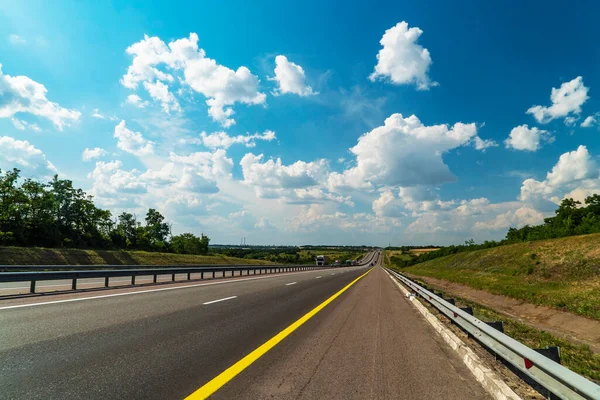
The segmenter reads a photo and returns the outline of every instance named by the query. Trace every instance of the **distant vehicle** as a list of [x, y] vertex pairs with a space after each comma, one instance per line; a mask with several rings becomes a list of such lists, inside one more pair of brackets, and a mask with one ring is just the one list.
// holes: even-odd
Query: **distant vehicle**
[[330, 260], [329, 257], [329, 256], [324, 255], [320, 255], [316, 257], [316, 265], [319, 266], [323, 266], [328, 265]]
[[352, 260], [352, 265], [355, 266], [358, 264], [356, 260]]
[[334, 260], [336, 261], [332, 264], [335, 266], [339, 266], [341, 265], [341, 261], [339, 260]]
[[352, 263], [354, 262], [351, 260], [346, 260], [346, 265], [354, 265]]

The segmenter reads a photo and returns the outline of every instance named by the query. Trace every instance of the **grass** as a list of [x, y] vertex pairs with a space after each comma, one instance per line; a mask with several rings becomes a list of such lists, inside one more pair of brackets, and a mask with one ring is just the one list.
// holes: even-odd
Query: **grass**
[[453, 296], [457, 302], [457, 306], [462, 307], [469, 306], [473, 308], [475, 317], [484, 321], [503, 321], [505, 333], [516, 340], [532, 348], [544, 348], [550, 346], [560, 346], [561, 356], [561, 364], [573, 371], [590, 379], [596, 381], [596, 383], [600, 382], [600, 354], [594, 354], [588, 346], [575, 344], [564, 339], [558, 338], [544, 331], [539, 330], [509, 318], [490, 309], [473, 302]]
[[600, 233], [501, 246], [493, 248], [456, 254], [417, 264], [401, 270], [420, 276], [427, 276], [468, 285], [475, 288], [525, 301], [534, 304], [545, 305], [594, 319], [600, 321]]
[[260, 265], [273, 264], [267, 261], [237, 258], [220, 255], [191, 255], [138, 251], [120, 251], [98, 250], [66, 249], [11, 247], [0, 247], [0, 264], [5, 265], [167, 265], [171, 264], [184, 265], [219, 264], [256, 264]]

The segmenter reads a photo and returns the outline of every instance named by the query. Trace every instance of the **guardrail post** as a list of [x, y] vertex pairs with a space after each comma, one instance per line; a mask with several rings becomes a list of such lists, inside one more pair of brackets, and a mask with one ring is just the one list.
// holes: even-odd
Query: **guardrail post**
[[131, 285], [135, 285], [135, 275], [132, 275], [131, 280]]
[[461, 307], [460, 309], [468, 314], [472, 316], [474, 315], [473, 312], [473, 308], [471, 307]]
[[201, 279], [204, 279], [204, 273], [202, 270], [201, 275]]
[[30, 283], [30, 293], [35, 293], [35, 291], [36, 281], [34, 280], [33, 279]]
[[501, 332], [504, 333], [503, 321], [493, 321], [489, 322], [486, 322], [488, 325]]
[[547, 346], [549, 347], [538, 349], [532, 349], [539, 353], [556, 362], [560, 364], [560, 346]]
[[175, 279], [175, 275], [173, 272], [172, 276], [172, 280], [174, 283]]
[[109, 287], [109, 277], [105, 277], [105, 287]]
[[191, 273], [188, 272], [187, 275], [187, 280], [191, 280]]
[[73, 279], [72, 280], [72, 290], [76, 290], [77, 288], [77, 279], [75, 278]]
[[447, 302], [453, 305], [456, 305], [455, 299], [451, 298], [447, 298], [449, 299], [443, 299]]
[[153, 283], [157, 283], [157, 274], [154, 274], [153, 277]]

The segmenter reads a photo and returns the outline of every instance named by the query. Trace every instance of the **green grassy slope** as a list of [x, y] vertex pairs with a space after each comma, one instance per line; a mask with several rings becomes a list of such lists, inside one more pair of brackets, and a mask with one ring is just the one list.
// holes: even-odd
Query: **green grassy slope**
[[548, 240], [520, 243], [447, 256], [402, 269], [403, 271], [422, 276], [428, 276], [468, 285], [472, 287], [526, 301], [535, 304], [541, 304], [568, 311], [600, 321], [600, 233]]
[[190, 255], [137, 251], [119, 251], [97, 250], [35, 248], [11, 247], [0, 247], [0, 265], [7, 265], [159, 265], [178, 264], [182, 265], [203, 264], [273, 264], [267, 261], [237, 258], [218, 255]]

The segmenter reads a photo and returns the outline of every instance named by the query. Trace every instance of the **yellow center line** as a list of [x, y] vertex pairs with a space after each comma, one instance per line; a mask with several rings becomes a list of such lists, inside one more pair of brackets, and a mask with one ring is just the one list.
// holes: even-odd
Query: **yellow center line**
[[205, 399], [214, 393], [274, 347], [280, 342], [306, 322], [347, 290], [353, 285], [370, 272], [372, 268], [351, 282], [343, 288], [296, 321], [250, 353], [201, 387], [187, 397], [186, 400], [196, 400]]

